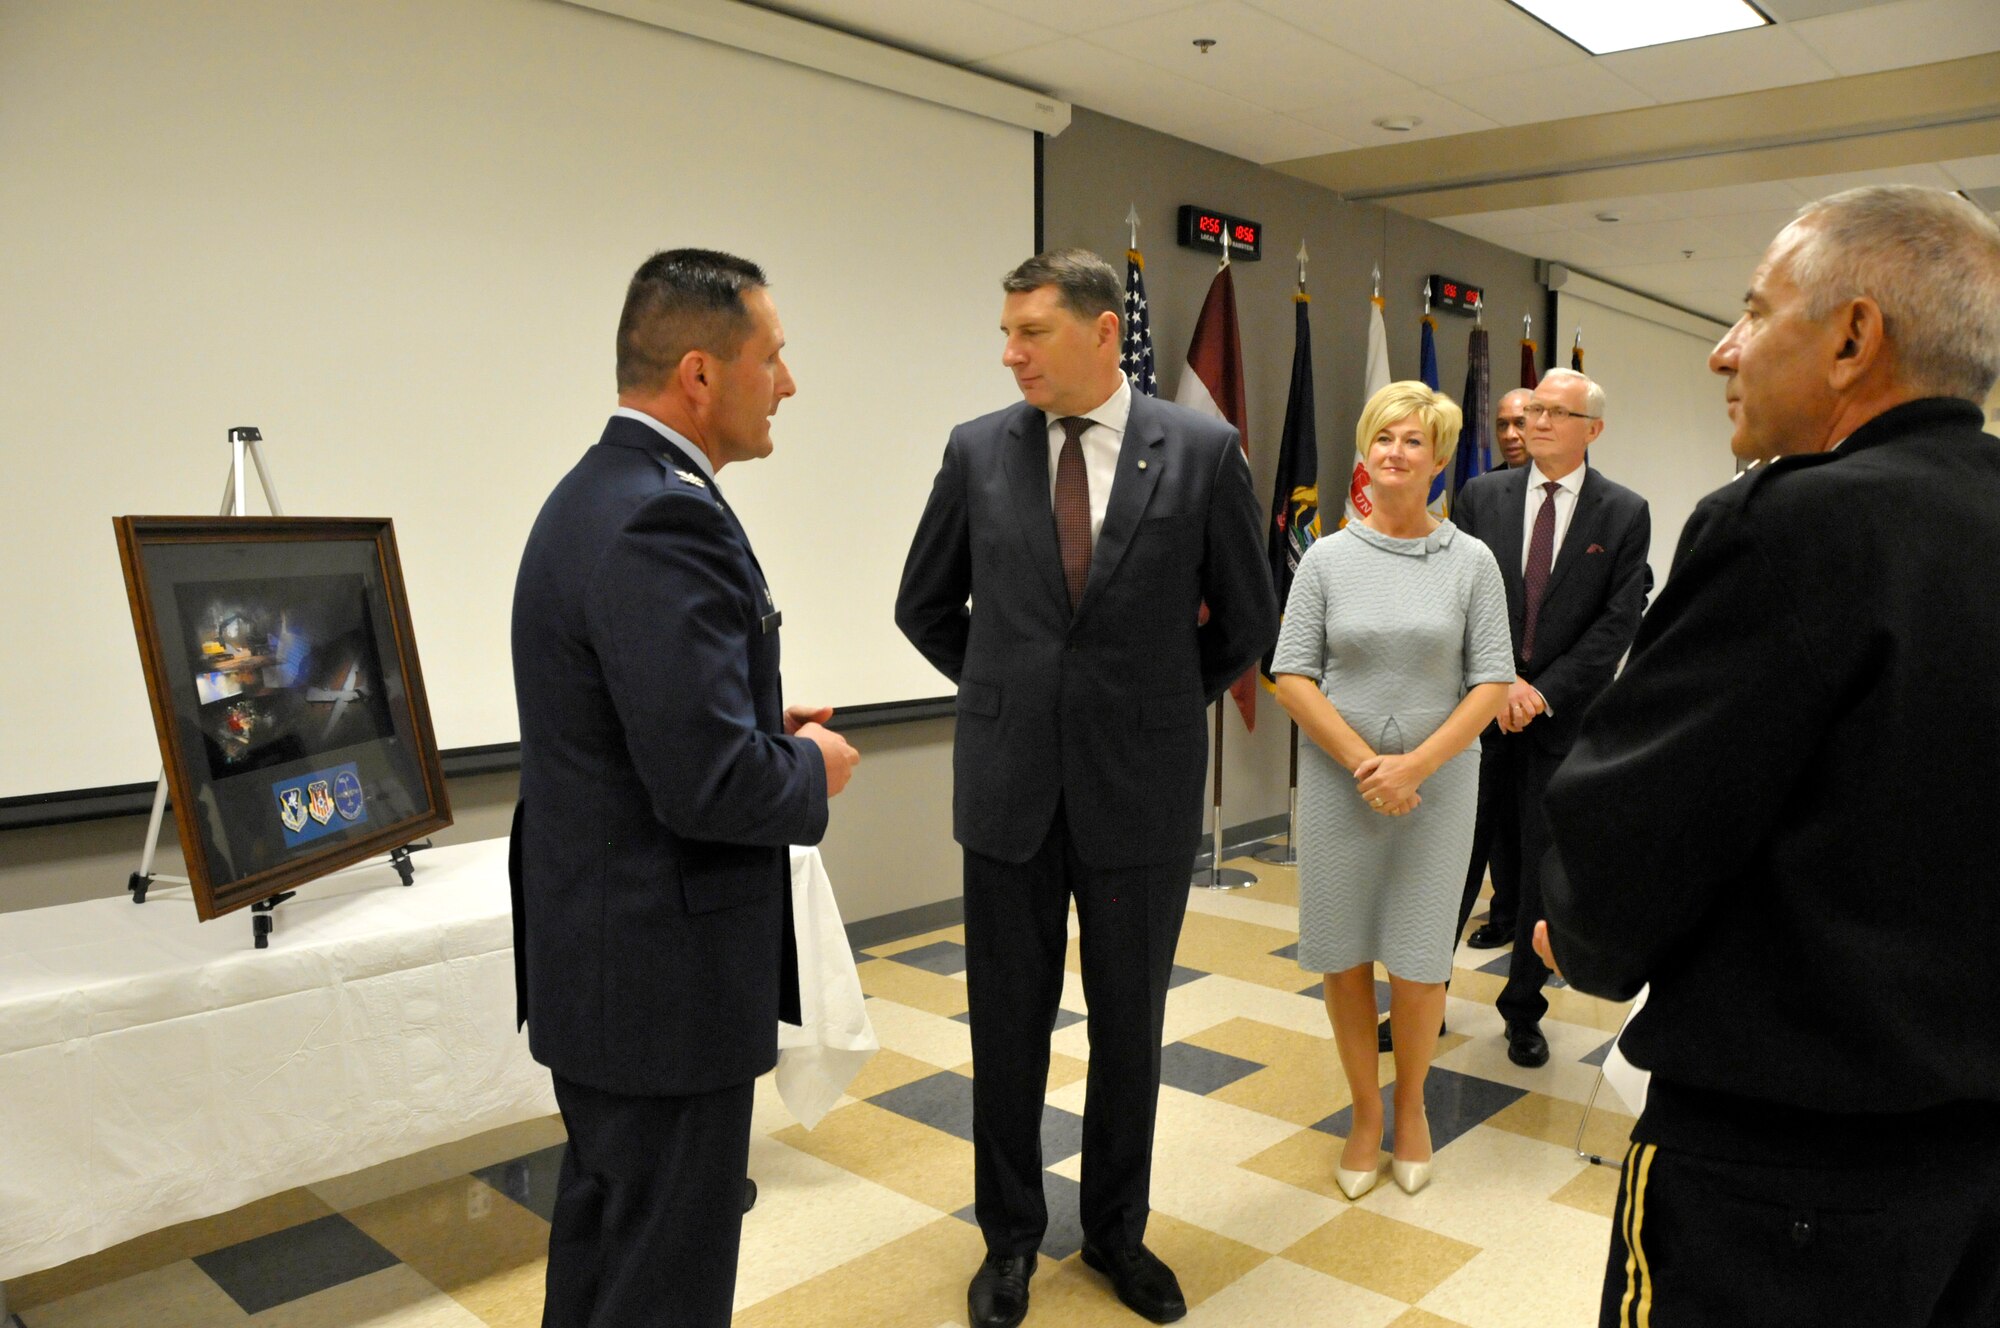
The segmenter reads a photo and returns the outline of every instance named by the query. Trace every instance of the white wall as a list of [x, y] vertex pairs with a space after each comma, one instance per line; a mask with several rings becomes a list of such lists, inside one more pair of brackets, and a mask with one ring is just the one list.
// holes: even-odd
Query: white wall
[[394, 517], [439, 741], [446, 749], [515, 739], [507, 618], [518, 552], [543, 496], [599, 432], [613, 400], [613, 334], [626, 280], [650, 251], [689, 243], [738, 251], [767, 265], [800, 392], [777, 416], [777, 456], [724, 475], [784, 612], [788, 692], [846, 706], [950, 691], [892, 627], [895, 582], [948, 427], [1010, 394], [992, 329], [998, 277], [1032, 249], [1033, 136], [1023, 128], [553, 0], [213, 0], [208, 4], [0, 2], [0, 510], [0, 686], [10, 698], [0, 736], [0, 797], [150, 780], [159, 761], [110, 527], [114, 513], [215, 513], [227, 463], [226, 428], [259, 425], [288, 512]]
[[1565, 365], [1579, 325], [1582, 329], [1586, 372], [1604, 388], [1607, 397], [1605, 431], [1591, 448], [1589, 463], [1649, 501], [1652, 521], [1652, 564], [1656, 587], [1665, 581], [1681, 527], [1700, 498], [1732, 478], [1736, 466], [1728, 445], [1731, 427], [1723, 405], [1723, 380], [1707, 370], [1707, 355], [1727, 327], [1574, 274], [1558, 293], [1557, 361]]

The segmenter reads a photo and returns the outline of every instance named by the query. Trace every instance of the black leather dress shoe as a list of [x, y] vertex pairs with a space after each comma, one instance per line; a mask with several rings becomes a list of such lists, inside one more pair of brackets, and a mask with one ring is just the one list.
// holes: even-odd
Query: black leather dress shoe
[[[1393, 1039], [1390, 1019], [1385, 1015], [1378, 1024], [1378, 1051], [1382, 1053], [1388, 1053], [1393, 1051]], [[1441, 1021], [1439, 1033], [1442, 1038], [1448, 1031], [1448, 1025]]]
[[754, 1209], [758, 1196], [758, 1188], [754, 1178], [746, 1178], [746, 1186], [742, 1212], [746, 1214]]
[[1171, 1323], [1184, 1317], [1187, 1312], [1186, 1302], [1174, 1273], [1142, 1244], [1116, 1248], [1108, 1248], [1085, 1244], [1082, 1249], [1083, 1263], [1109, 1277], [1120, 1300], [1130, 1309], [1156, 1323]]
[[971, 1281], [968, 1292], [968, 1311], [970, 1328], [1016, 1328], [1025, 1318], [1029, 1302], [1029, 1283], [1035, 1268], [1034, 1256], [997, 1257], [989, 1255]]
[[1489, 922], [1481, 925], [1472, 932], [1466, 941], [1467, 947], [1478, 950], [1494, 949], [1510, 944], [1514, 938], [1514, 930], [1511, 926], [1503, 929]]
[[1536, 1022], [1509, 1022], [1506, 1026], [1509, 1060], [1515, 1064], [1527, 1068], [1537, 1068], [1547, 1064], [1550, 1056], [1548, 1044]]

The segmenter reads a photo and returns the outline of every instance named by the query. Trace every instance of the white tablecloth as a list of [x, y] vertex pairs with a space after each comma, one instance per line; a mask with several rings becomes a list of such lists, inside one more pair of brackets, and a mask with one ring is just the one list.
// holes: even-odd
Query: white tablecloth
[[[557, 1110], [549, 1078], [514, 1027], [513, 953], [504, 839], [419, 853], [415, 887], [401, 888], [387, 866], [314, 882], [281, 907], [269, 949], [253, 950], [248, 912], [198, 925], [184, 891], [159, 891], [142, 907], [122, 897], [0, 915], [0, 1280], [53, 1266], [151, 1231]], [[793, 878], [807, 1024], [783, 1032], [778, 1087], [795, 1116], [813, 1125], [876, 1047], [829, 883], [815, 850], [793, 850]]]

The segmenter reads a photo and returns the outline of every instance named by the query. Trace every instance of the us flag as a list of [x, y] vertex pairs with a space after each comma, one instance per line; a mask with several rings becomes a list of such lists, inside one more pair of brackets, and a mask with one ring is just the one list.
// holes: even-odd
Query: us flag
[[1128, 249], [1125, 254], [1128, 260], [1124, 317], [1124, 337], [1120, 364], [1135, 390], [1149, 396], [1158, 396], [1155, 363], [1144, 280], [1142, 255], [1135, 249]]

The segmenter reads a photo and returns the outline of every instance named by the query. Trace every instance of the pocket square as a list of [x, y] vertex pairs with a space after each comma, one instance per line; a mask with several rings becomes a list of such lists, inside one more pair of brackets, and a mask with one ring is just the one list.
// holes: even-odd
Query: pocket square
[[1606, 552], [1602, 544], [1592, 543], [1586, 549], [1586, 554], [1596, 554]]

